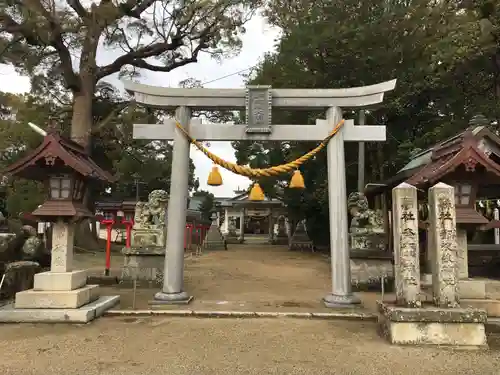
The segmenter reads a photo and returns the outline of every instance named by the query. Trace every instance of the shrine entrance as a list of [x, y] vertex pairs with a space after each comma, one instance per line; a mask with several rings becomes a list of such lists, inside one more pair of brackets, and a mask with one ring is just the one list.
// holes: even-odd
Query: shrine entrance
[[270, 221], [269, 214], [266, 216], [251, 216], [247, 214], [247, 217], [245, 218], [244, 233], [246, 235], [268, 235], [270, 232], [270, 227], [269, 229]]
[[274, 237], [274, 226], [278, 223], [278, 218], [286, 212], [282, 201], [278, 199], [266, 197], [261, 201], [253, 201], [249, 199], [249, 192], [245, 191], [238, 191], [234, 197], [230, 198], [215, 199], [220, 209], [218, 215], [220, 220], [221, 231], [226, 237], [230, 231], [231, 221], [234, 222], [236, 233], [240, 243], [245, 243], [250, 236], [258, 237], [262, 237], [262, 242], [272, 244]]
[[[164, 124], [134, 124], [134, 139], [173, 140], [172, 174], [167, 225], [167, 238], [163, 284], [162, 290], [154, 296], [156, 300], [171, 303], [185, 303], [193, 298], [184, 289], [184, 256], [183, 239], [188, 193], [188, 179], [190, 147], [192, 143], [218, 165], [241, 175], [254, 178], [295, 170], [310, 157], [325, 146], [327, 150], [330, 240], [332, 289], [322, 300], [327, 307], [343, 306], [360, 303], [351, 290], [350, 262], [348, 242], [348, 225], [344, 146], [344, 141], [369, 142], [386, 140], [386, 126], [369, 125], [355, 126], [353, 120], [343, 120], [341, 107], [363, 107], [381, 103], [386, 92], [394, 89], [396, 80], [369, 86], [344, 89], [273, 89], [269, 86], [249, 86], [245, 89], [165, 88], [125, 82], [125, 89], [134, 96], [136, 102], [147, 106], [171, 110], [175, 108], [175, 118], [165, 118]], [[291, 163], [262, 170], [255, 170], [225, 161], [213, 154], [198, 141], [233, 141], [237, 140], [258, 141], [314, 141], [321, 142], [316, 149]], [[291, 109], [326, 109], [326, 119], [317, 119], [315, 125], [272, 125], [272, 107]], [[203, 124], [202, 120], [191, 116], [191, 110], [240, 110], [245, 108], [247, 125], [226, 124]]]

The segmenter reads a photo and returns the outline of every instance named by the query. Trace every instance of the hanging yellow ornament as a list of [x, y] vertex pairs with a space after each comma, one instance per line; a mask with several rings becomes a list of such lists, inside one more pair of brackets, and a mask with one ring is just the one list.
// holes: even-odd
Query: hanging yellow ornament
[[211, 172], [210, 172], [207, 180], [207, 184], [210, 186], [221, 186], [222, 184], [222, 178], [217, 166], [213, 166]]
[[295, 170], [293, 174], [289, 184], [289, 188], [296, 189], [304, 189], [305, 187], [304, 179], [300, 171], [301, 170]]
[[252, 201], [263, 201], [265, 198], [264, 194], [259, 184], [255, 182], [249, 194], [249, 200]]

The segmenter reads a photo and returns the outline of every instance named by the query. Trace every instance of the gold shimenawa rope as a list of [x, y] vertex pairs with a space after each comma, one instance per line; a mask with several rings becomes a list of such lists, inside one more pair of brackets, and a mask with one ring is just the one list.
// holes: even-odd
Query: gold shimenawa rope
[[329, 141], [340, 129], [344, 123], [343, 118], [317, 147], [295, 160], [291, 162], [277, 166], [261, 169], [255, 169], [229, 162], [219, 157], [211, 152], [198, 141], [190, 136], [180, 123], [176, 120], [176, 127], [185, 135], [187, 139], [216, 164], [234, 173], [251, 178], [268, 177], [291, 172], [296, 169], [319, 152], [327, 145]]

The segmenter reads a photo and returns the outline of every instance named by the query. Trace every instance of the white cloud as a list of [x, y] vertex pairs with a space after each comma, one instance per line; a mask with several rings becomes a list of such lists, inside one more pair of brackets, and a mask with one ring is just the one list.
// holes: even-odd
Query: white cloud
[[[261, 16], [256, 16], [247, 24], [246, 33], [243, 37], [243, 47], [241, 52], [237, 57], [219, 63], [205, 54], [201, 56], [198, 63], [189, 65], [175, 70], [169, 73], [146, 72], [142, 73], [141, 83], [171, 87], [177, 87], [179, 82], [187, 78], [194, 78], [207, 83], [204, 87], [223, 88], [236, 88], [244, 86], [244, 80], [241, 74], [234, 74], [255, 66], [261, 60], [265, 53], [272, 50], [280, 31], [269, 26]], [[196, 175], [200, 180], [201, 188], [209, 191], [218, 196], [232, 196], [235, 189], [247, 187], [250, 181], [246, 178], [221, 169], [224, 184], [219, 187], [210, 187], [206, 185], [207, 177], [212, 167], [212, 162], [201, 153], [193, 148], [191, 153], [196, 169]], [[0, 65], [0, 91], [16, 93], [28, 92], [30, 87], [28, 78], [19, 76], [11, 67]], [[229, 142], [211, 142], [210, 150], [226, 160], [235, 161], [234, 151]], [[111, 51], [101, 50], [99, 54], [99, 63], [108, 63], [115, 59], [117, 53]], [[106, 80], [117, 86], [122, 87], [117, 77], [110, 77]]]

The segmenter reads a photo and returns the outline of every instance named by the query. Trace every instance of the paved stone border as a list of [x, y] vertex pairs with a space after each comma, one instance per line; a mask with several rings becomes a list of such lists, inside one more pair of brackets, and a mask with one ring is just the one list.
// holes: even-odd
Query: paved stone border
[[311, 319], [332, 319], [353, 320], [376, 321], [378, 316], [374, 313], [364, 312], [339, 311], [335, 312], [263, 312], [238, 311], [194, 310], [158, 310], [109, 310], [105, 312], [104, 316], [154, 316], [158, 315], [162, 316], [183, 317], [212, 318], [288, 318]]

